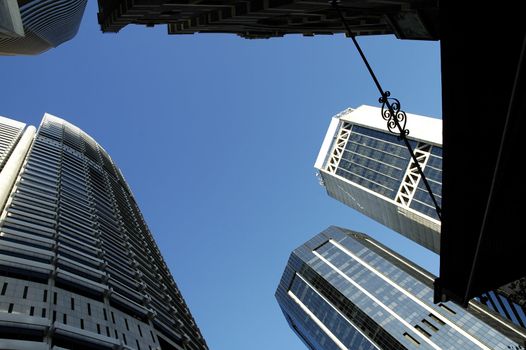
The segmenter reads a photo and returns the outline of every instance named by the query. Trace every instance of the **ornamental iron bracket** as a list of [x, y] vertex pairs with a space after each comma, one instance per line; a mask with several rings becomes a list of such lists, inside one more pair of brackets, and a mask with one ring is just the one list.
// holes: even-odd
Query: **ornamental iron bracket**
[[401, 104], [398, 99], [394, 98], [390, 98], [390, 91], [385, 91], [384, 95], [378, 99], [382, 105], [381, 109], [381, 113], [383, 118], [387, 123], [387, 127], [390, 132], [394, 134], [398, 134], [398, 138], [402, 140], [404, 136], [409, 136], [409, 131], [406, 127], [407, 121], [407, 116], [405, 112], [401, 108]]

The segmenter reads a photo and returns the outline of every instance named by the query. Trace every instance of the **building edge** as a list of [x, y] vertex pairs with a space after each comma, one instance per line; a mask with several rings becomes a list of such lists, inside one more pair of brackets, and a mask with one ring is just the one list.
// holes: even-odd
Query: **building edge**
[[18, 141], [14, 149], [9, 157], [0, 174], [0, 204], [1, 212], [3, 212], [9, 196], [13, 188], [32, 143], [36, 133], [36, 128], [33, 126], [28, 126], [25, 130], [22, 136]]

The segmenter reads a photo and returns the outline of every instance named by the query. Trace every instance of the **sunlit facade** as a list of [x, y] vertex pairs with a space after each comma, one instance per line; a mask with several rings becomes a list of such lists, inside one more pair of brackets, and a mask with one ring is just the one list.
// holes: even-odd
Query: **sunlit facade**
[[7, 119], [0, 120], [0, 193], [0, 199], [5, 199], [0, 220], [0, 348], [15, 349], [61, 349], [82, 350], [87, 349], [200, 350], [208, 348], [169, 271], [122, 174], [106, 151], [92, 138], [77, 127], [60, 118], [46, 114], [38, 130]]
[[333, 350], [358, 349], [362, 350], [385, 349], [493, 349], [518, 349], [526, 341], [526, 333], [490, 311], [483, 305], [473, 302], [467, 311], [451, 302], [433, 304], [433, 276], [364, 234], [336, 227], [330, 227], [295, 250], [290, 257], [276, 293], [277, 300], [290, 326], [311, 350]]
[[[440, 244], [440, 223], [433, 203], [403, 141], [387, 130], [387, 124], [382, 117], [380, 108], [361, 106], [356, 109], [348, 109], [333, 117], [315, 164], [320, 181], [329, 195], [434, 252], [439, 254]], [[407, 127], [410, 131], [408, 138], [422, 169], [439, 204], [441, 204], [442, 180], [442, 121], [438, 119], [408, 114]]]

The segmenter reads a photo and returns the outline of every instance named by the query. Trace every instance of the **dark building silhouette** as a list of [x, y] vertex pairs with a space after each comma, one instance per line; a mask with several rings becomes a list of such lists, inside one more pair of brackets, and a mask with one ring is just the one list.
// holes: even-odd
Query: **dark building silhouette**
[[[328, 1], [323, 0], [309, 1], [265, 1], [261, 0], [239, 1], [152, 1], [98, 0], [99, 10], [98, 18], [103, 32], [117, 32], [129, 24], [137, 24], [149, 26], [160, 24], [167, 24], [169, 34], [216, 33], [233, 33], [246, 38], [261, 38], [278, 37], [287, 34], [299, 34], [308, 35], [342, 33], [345, 29], [337, 14]], [[347, 20], [354, 32], [359, 35], [395, 34], [398, 38], [411, 39], [436, 39], [436, 1], [414, 1], [408, 0], [390, 3], [385, 1], [361, 0], [359, 1], [341, 1], [340, 5]]]
[[[526, 28], [522, 24], [522, 15], [517, 5], [506, 7], [477, 6], [465, 3], [461, 5], [453, 1], [440, 1], [440, 33], [443, 119], [444, 124], [443, 143], [442, 229], [441, 242], [440, 276], [435, 284], [436, 300], [453, 299], [464, 305], [472, 298], [526, 276], [526, 265], [524, 261], [524, 248], [526, 244], [526, 235], [522, 234], [523, 215], [525, 211], [523, 175], [517, 168], [517, 161], [524, 158], [524, 152], [522, 148], [526, 109], [526, 72], [525, 68]], [[480, 18], [493, 18], [492, 25], [495, 30], [485, 30]], [[501, 290], [506, 294], [507, 286]], [[483, 47], [484, 55], [479, 53]]]
[[[77, 34], [81, 20], [83, 15], [87, 0], [19, 0], [18, 3], [19, 8], [17, 12], [13, 7], [17, 4], [12, 4], [9, 12], [11, 18], [20, 18], [22, 23], [23, 29], [16, 32], [13, 29], [9, 30], [9, 35], [1, 35], [1, 20], [0, 23], [0, 55], [36, 55], [58, 46], [63, 43], [71, 39]], [[0, 20], [2, 17], [2, 12], [3, 6], [0, 5]], [[7, 19], [8, 12], [6, 7], [4, 13]]]

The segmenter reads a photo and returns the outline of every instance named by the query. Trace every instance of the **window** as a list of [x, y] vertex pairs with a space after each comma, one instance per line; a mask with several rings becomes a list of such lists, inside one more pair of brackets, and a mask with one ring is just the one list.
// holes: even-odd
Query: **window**
[[404, 333], [403, 336], [411, 342], [416, 345], [420, 345], [420, 341], [419, 343], [414, 337], [407, 333]]
[[22, 295], [23, 299], [26, 299], [27, 297], [28, 290], [28, 286], [26, 286], [24, 287], [23, 296]]
[[71, 310], [75, 310], [75, 305], [74, 298], [71, 298]]
[[91, 307], [90, 303], [87, 303], [87, 307], [88, 315], [91, 316]]
[[4, 282], [1, 292], [1, 295], [5, 295], [7, 289], [8, 283], [6, 282]]
[[456, 314], [457, 313], [450, 308], [445, 305], [446, 304], [439, 303], [438, 306], [452, 314]]
[[417, 325], [415, 327], [419, 332], [423, 334], [427, 337], [431, 337], [431, 334], [422, 328], [421, 326]]
[[423, 325], [424, 324], [429, 328], [435, 332], [437, 332], [439, 330], [435, 325], [428, 321], [424, 319], [422, 321]]
[[31, 306], [30, 309], [30, 313], [29, 314], [30, 316], [34, 316], [34, 310], [35, 310], [34, 306]]

